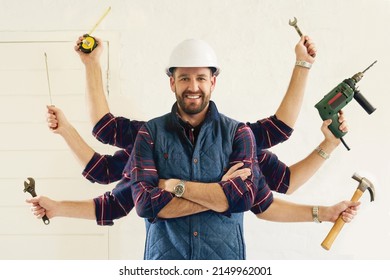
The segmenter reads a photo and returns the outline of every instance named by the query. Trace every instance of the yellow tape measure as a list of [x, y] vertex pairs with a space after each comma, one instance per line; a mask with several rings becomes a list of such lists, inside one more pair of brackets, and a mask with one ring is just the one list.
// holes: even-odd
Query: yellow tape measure
[[83, 35], [84, 38], [79, 48], [82, 52], [87, 53], [89, 53], [93, 51], [97, 45], [97, 43], [94, 37], [90, 36], [90, 35], [96, 28], [109, 12], [111, 9], [111, 7], [109, 7], [97, 22], [89, 33]]
[[85, 53], [89, 53], [93, 51], [93, 50], [97, 45], [96, 41], [94, 37], [89, 36], [89, 34], [84, 34], [83, 36], [84, 38], [81, 44], [79, 49], [83, 52]]

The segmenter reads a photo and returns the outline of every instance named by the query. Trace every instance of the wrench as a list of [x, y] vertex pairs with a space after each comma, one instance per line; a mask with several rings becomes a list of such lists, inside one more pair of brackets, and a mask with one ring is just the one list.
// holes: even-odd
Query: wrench
[[[299, 36], [302, 37], [302, 35], [303, 35], [301, 31], [297, 25], [297, 20], [295, 16], [294, 19], [295, 20], [291, 20], [290, 18], [289, 23], [289, 25], [294, 27], [296, 30]], [[315, 53], [314, 55], [310, 55], [313, 57], [315, 57]], [[306, 39], [304, 43], [305, 45], [306, 41]]]
[[298, 33], [300, 37], [302, 37], [302, 33], [298, 26], [297, 25], [297, 20], [295, 16], [294, 19], [295, 20], [291, 20], [290, 18], [289, 23], [289, 25], [294, 27]]
[[[31, 194], [33, 196], [31, 197], [36, 197], [37, 195], [35, 191], [35, 180], [33, 178], [29, 177], [27, 178], [29, 182], [25, 181], [24, 182], [24, 192], [27, 192]], [[46, 215], [42, 217], [42, 219], [45, 225], [48, 225], [50, 222], [49, 218]]]

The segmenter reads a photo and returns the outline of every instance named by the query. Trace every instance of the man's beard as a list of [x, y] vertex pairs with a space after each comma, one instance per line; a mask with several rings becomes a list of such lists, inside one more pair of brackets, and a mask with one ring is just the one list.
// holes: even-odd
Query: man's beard
[[[210, 99], [205, 97], [207, 96], [201, 91], [196, 93], [190, 92], [184, 92], [180, 95], [176, 94], [177, 102], [179, 106], [183, 112], [189, 115], [193, 115], [197, 114], [201, 112], [208, 106]], [[189, 98], [185, 98], [185, 95], [191, 95], [193, 94], [200, 95], [199, 99], [201, 99], [202, 101], [200, 105], [192, 103], [192, 101], [189, 105], [188, 102], [192, 100]], [[195, 103], [196, 101], [197, 103], [198, 99], [194, 99]]]

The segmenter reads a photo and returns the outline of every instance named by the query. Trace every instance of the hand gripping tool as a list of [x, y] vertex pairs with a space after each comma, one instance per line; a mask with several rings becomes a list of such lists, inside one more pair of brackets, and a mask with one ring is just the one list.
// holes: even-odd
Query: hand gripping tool
[[[33, 196], [31, 197], [36, 197], [37, 195], [35, 191], [35, 180], [33, 178], [29, 177], [26, 179], [30, 182], [24, 181], [24, 192], [27, 192], [31, 194]], [[45, 225], [48, 225], [50, 222], [49, 218], [46, 215], [42, 217], [42, 219]]]

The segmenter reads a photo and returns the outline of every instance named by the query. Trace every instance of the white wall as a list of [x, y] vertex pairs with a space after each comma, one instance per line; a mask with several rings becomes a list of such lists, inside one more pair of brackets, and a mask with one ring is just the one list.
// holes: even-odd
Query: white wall
[[[27, 176], [36, 177], [41, 184], [36, 192], [58, 199], [81, 199], [92, 198], [113, 186], [100, 186], [88, 183], [80, 176], [81, 170], [59, 137], [50, 134], [46, 128], [44, 116], [48, 99], [45, 76], [42, 53], [48, 47], [52, 52], [48, 58], [56, 63], [51, 90], [61, 92], [60, 96], [53, 96], [53, 102], [65, 112], [89, 143], [101, 152], [114, 151], [97, 143], [90, 135], [90, 128], [85, 111], [82, 66], [72, 48], [77, 37], [90, 29], [108, 6], [112, 6], [112, 11], [93, 34], [110, 42], [110, 105], [114, 113], [145, 121], [169, 111], [175, 99], [168, 86], [168, 80], [163, 71], [172, 48], [183, 39], [194, 37], [208, 41], [216, 50], [222, 69], [213, 98], [222, 112], [241, 121], [253, 121], [274, 113], [285, 92], [295, 60], [294, 47], [299, 38], [294, 29], [288, 25], [288, 20], [295, 16], [302, 31], [314, 39], [318, 47], [318, 56], [312, 69], [303, 108], [293, 135], [289, 141], [273, 149], [284, 162], [291, 164], [307, 155], [323, 139], [320, 130], [321, 120], [314, 106], [320, 99], [341, 81], [364, 69], [375, 60], [379, 61], [365, 76], [359, 84], [363, 94], [378, 109], [370, 116], [354, 101], [345, 110], [351, 131], [344, 137], [352, 151], [339, 147], [320, 171], [298, 192], [287, 199], [296, 202], [311, 204], [332, 204], [351, 197], [358, 184], [350, 178], [355, 171], [375, 182], [377, 194], [376, 201], [370, 204], [368, 194], [363, 195], [361, 210], [353, 223], [345, 226], [329, 252], [322, 249], [320, 244], [330, 228], [330, 223], [278, 224], [258, 220], [250, 213], [246, 214], [245, 229], [248, 259], [388, 259], [390, 242], [389, 161], [390, 152], [387, 147], [389, 111], [388, 80], [390, 38], [388, 31], [390, 11], [390, 0], [361, 1], [355, 0], [336, 1], [228, 0], [191, 0], [41, 1], [0, 0], [0, 80], [2, 85], [0, 95], [1, 162], [0, 181], [1, 198], [0, 259], [142, 259], [144, 234], [143, 221], [133, 213], [109, 228], [96, 226], [94, 222], [68, 219], [53, 219], [49, 227], [33, 219], [24, 201], [23, 182]], [[53, 47], [51, 41], [61, 42], [59, 48]]]

